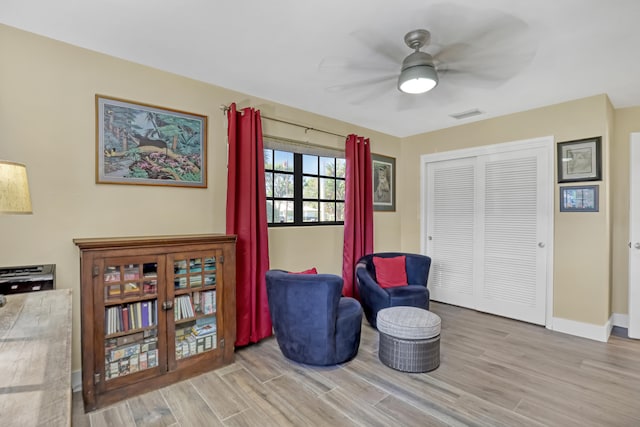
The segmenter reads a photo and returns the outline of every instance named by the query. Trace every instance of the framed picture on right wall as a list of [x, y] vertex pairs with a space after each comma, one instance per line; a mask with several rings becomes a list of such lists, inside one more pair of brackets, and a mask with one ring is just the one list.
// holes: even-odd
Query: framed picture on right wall
[[557, 143], [558, 183], [589, 181], [597, 181], [601, 180], [601, 136], [579, 140]]

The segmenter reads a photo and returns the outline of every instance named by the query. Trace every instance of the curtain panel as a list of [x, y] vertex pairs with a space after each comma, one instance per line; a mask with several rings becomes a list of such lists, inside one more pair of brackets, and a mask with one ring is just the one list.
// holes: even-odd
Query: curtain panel
[[226, 233], [237, 235], [236, 262], [237, 266], [236, 277], [237, 333], [236, 346], [241, 346], [257, 342], [273, 333], [267, 298], [265, 276], [269, 268], [268, 237], [263, 142], [260, 112], [248, 107], [239, 112], [233, 102], [228, 112], [228, 168], [226, 222]]
[[372, 165], [369, 139], [352, 134], [347, 137], [345, 148], [346, 170], [346, 183], [343, 258], [343, 295], [360, 299], [354, 277], [354, 266], [362, 256], [373, 252], [373, 203], [372, 180]]

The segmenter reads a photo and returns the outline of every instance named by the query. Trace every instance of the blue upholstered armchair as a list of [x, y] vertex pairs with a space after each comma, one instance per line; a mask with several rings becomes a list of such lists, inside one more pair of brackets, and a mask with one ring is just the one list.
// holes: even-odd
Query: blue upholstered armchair
[[276, 338], [279, 346], [285, 357], [297, 362], [313, 365], [334, 365], [350, 360], [357, 354], [360, 342], [362, 315], [362, 308], [356, 299], [341, 296], [343, 281], [341, 277], [330, 274], [293, 274], [280, 270], [270, 270], [265, 274], [269, 307]]
[[[367, 254], [359, 260], [355, 267], [356, 279], [361, 302], [365, 315], [371, 326], [376, 327], [376, 320], [378, 311], [384, 308], [396, 306], [410, 306], [429, 309], [429, 291], [426, 287], [432, 258], [423, 255], [394, 252]], [[374, 257], [385, 258], [394, 258], [405, 255], [406, 286], [382, 287], [378, 282], [378, 278], [374, 261]]]

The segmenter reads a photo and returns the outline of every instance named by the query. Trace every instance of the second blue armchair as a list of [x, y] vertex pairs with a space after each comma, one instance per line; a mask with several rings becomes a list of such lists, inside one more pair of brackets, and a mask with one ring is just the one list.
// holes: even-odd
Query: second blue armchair
[[[429, 309], [429, 291], [426, 287], [432, 258], [423, 255], [394, 252], [384, 252], [371, 254], [363, 256], [358, 262], [355, 269], [357, 285], [364, 313], [370, 325], [375, 328], [378, 311], [384, 308], [396, 306], [410, 306]], [[405, 256], [405, 263], [406, 285], [386, 288], [380, 285], [374, 261], [374, 257], [387, 259], [399, 257]]]

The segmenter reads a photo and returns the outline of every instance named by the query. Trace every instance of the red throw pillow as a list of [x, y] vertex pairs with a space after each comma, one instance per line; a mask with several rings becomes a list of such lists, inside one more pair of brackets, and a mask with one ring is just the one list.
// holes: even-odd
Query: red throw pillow
[[318, 274], [316, 268], [314, 267], [310, 269], [309, 269], [299, 272], [290, 272], [290, 274]]
[[377, 257], [373, 256], [373, 261], [376, 271], [376, 276], [378, 284], [383, 288], [387, 288], [407, 285], [406, 265], [405, 267], [406, 259], [404, 255], [390, 258]]

